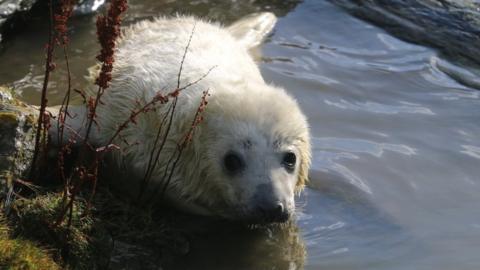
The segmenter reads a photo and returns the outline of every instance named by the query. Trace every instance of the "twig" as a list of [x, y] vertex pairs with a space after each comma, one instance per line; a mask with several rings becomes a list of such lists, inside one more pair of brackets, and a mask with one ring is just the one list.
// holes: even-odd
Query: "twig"
[[[112, 0], [108, 8], [107, 15], [102, 15], [97, 17], [97, 35], [102, 48], [100, 53], [97, 58], [102, 64], [101, 71], [95, 83], [99, 86], [95, 99], [90, 98], [87, 103], [88, 110], [87, 121], [87, 127], [82, 144], [83, 150], [80, 154], [80, 161], [88, 150], [96, 150], [89, 143], [89, 138], [92, 126], [95, 121], [96, 124], [96, 109], [101, 102], [101, 98], [112, 79], [111, 72], [113, 68], [115, 45], [116, 40], [120, 34], [121, 16], [127, 9], [127, 0]], [[98, 156], [95, 152], [95, 162], [90, 170], [84, 166], [75, 168], [79, 176], [79, 180], [72, 183], [66, 182], [67, 187], [65, 190], [65, 194], [70, 196], [69, 201], [64, 203], [65, 206], [60, 213], [55, 224], [57, 226], [63, 222], [65, 215], [69, 210], [68, 226], [70, 226], [73, 208], [73, 204], [82, 184], [88, 179], [93, 179], [95, 189], [98, 175]]]
[[[208, 103], [206, 98], [209, 94], [207, 89], [203, 93], [199, 107], [198, 107], [191, 124], [190, 128], [183, 138], [181, 143], [177, 144], [177, 151], [175, 151], [169, 159], [166, 166], [163, 177], [160, 182], [163, 183], [162, 190], [160, 194], [160, 198], [163, 199], [167, 188], [169, 185], [173, 176], [173, 174], [180, 159], [182, 153], [188, 143], [192, 140], [194, 131], [196, 127], [200, 124], [203, 119], [202, 115]], [[157, 188], [152, 194], [151, 199], [155, 198], [158, 192]], [[169, 169], [170, 165], [173, 160], [173, 166]], [[175, 157], [176, 152], [179, 154]]]
[[[53, 5], [52, 0], [49, 0], [48, 4], [49, 6], [49, 29], [47, 49], [47, 54], [46, 58], [45, 67], [44, 79], [41, 92], [41, 102], [40, 106], [38, 119], [37, 124], [37, 128], [35, 138], [35, 145], [30, 172], [30, 179], [34, 179], [37, 167], [37, 161], [40, 149], [40, 141], [43, 129], [45, 129], [44, 120], [47, 105], [48, 101], [46, 97], [47, 93], [48, 85], [51, 71], [55, 68], [55, 64], [53, 62], [54, 43], [53, 22], [54, 18], [53, 9]], [[43, 143], [42, 148], [46, 147]]]
[[184, 61], [185, 60], [188, 49], [190, 47], [191, 41], [195, 31], [196, 26], [196, 22], [195, 21], [192, 30], [190, 34], [189, 39], [185, 48], [180, 65], [179, 71], [177, 75], [177, 88], [180, 88], [180, 83], [181, 75], [183, 67]]

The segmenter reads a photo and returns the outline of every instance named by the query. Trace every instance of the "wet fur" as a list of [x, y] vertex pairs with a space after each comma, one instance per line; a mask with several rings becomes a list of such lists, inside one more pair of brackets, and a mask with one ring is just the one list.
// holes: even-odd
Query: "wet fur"
[[[193, 140], [184, 151], [173, 176], [166, 197], [180, 207], [196, 213], [236, 218], [246, 212], [237, 200], [243, 200], [221, 176], [220, 155], [230, 144], [249, 136], [256, 136], [275, 147], [289, 145], [298, 149], [300, 161], [295, 173], [299, 176], [294, 191], [299, 192], [307, 181], [311, 154], [308, 124], [296, 101], [282, 89], [266, 83], [249, 52], [272, 29], [275, 19], [271, 13], [263, 13], [264, 18], [247, 18], [255, 23], [260, 21], [264, 26], [251, 27], [252, 23], [245, 21], [227, 28], [217, 24], [190, 17], [162, 18], [140, 22], [126, 29], [118, 45], [111, 86], [107, 90], [97, 111], [97, 121], [99, 125], [92, 136], [93, 143], [97, 145], [105, 144], [115, 132], [119, 124], [129, 118], [130, 112], [138, 106], [137, 101], [143, 104], [151, 100], [158, 91], [168, 92], [176, 88], [180, 64], [188, 41], [193, 31], [192, 39], [187, 51], [181, 74], [180, 87], [197, 80], [211, 70], [206, 77], [182, 92], [179, 98], [170, 133], [152, 177], [152, 182], [158, 185], [164, 174], [168, 160], [176, 150], [177, 144], [189, 129], [203, 91], [209, 90], [208, 104], [204, 116], [205, 120], [195, 131]], [[157, 110], [140, 115], [136, 125], [131, 124], [122, 133], [122, 138], [130, 142], [128, 147], [119, 140], [115, 141], [123, 150], [114, 152], [111, 158], [119, 168], [125, 168], [133, 175], [143, 177], [161, 119], [169, 104], [158, 106]], [[81, 127], [81, 116], [70, 125]]]

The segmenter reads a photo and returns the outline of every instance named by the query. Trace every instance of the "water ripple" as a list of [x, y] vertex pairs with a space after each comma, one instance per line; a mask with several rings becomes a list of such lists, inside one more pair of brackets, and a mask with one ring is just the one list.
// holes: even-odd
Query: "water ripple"
[[324, 149], [322, 150], [329, 149], [358, 153], [367, 153], [376, 157], [381, 157], [385, 150], [391, 151], [410, 156], [416, 154], [416, 149], [409, 146], [400, 144], [378, 143], [371, 141], [362, 139], [340, 138], [314, 138], [313, 140], [315, 148]]
[[478, 159], [480, 159], [480, 147], [471, 145], [461, 145], [464, 150], [460, 151], [460, 152], [465, 154], [471, 157]]
[[449, 101], [453, 101], [463, 99], [479, 99], [480, 97], [480, 92], [476, 92], [470, 91], [472, 92], [460, 91], [453, 91], [454, 89], [453, 90], [452, 88], [452, 92], [438, 93], [433, 93], [430, 95], [439, 97], [444, 100]]
[[471, 87], [476, 89], [480, 89], [480, 80], [479, 75], [480, 71], [477, 70], [472, 67], [466, 68], [459, 65], [456, 65], [450, 62], [444, 60], [433, 55], [430, 60], [430, 64], [433, 69], [438, 72], [442, 72], [443, 73], [456, 82], [464, 86]]
[[325, 182], [327, 178], [337, 179], [335, 182], [339, 180], [353, 186], [367, 194], [372, 194], [372, 190], [364, 180], [353, 171], [346, 166], [340, 163], [340, 160], [349, 159], [357, 159], [361, 158], [356, 154], [367, 154], [377, 158], [381, 158], [385, 151], [389, 151], [408, 156], [417, 155], [417, 149], [403, 144], [380, 143], [363, 139], [341, 138], [334, 138], [325, 137], [321, 138], [313, 138], [314, 158], [312, 175], [321, 174]]
[[403, 113], [415, 114], [432, 115], [436, 114], [428, 108], [423, 107], [418, 104], [408, 103], [404, 103], [401, 105], [390, 105], [382, 104], [374, 102], [350, 102], [344, 99], [342, 99], [338, 102], [333, 101], [326, 99], [324, 101], [327, 105], [334, 106], [341, 109], [345, 109], [357, 111], [365, 111], [373, 113], [382, 114], [387, 114], [389, 115]]
[[[320, 151], [316, 150], [314, 155], [316, 156], [313, 161], [313, 167], [311, 171], [310, 170], [310, 175], [316, 179], [322, 179], [322, 182], [328, 182], [328, 181], [340, 183], [340, 182], [344, 182], [367, 194], [372, 194], [371, 188], [357, 175], [353, 171], [349, 169], [345, 166], [335, 161], [342, 158], [357, 159], [360, 157], [350, 153], [335, 153], [324, 151]], [[313, 182], [311, 183], [314, 187], [317, 184]], [[319, 177], [315, 177], [316, 174]]]

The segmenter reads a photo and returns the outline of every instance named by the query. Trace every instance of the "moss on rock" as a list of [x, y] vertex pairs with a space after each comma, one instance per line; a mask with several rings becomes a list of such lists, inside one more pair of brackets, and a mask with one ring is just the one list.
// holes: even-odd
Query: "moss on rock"
[[0, 112], [0, 120], [2, 123], [3, 124], [14, 124], [18, 121], [17, 114], [16, 114], [12, 112]]
[[19, 238], [10, 238], [10, 231], [4, 218], [2, 213], [0, 213], [0, 269], [9, 269], [13, 270], [22, 269], [53, 269], [51, 270], [60, 269], [59, 265], [53, 260], [48, 251], [39, 247], [33, 242]]
[[29, 241], [20, 239], [0, 239], [0, 268], [3, 269], [37, 269], [41, 270], [46, 269], [62, 269], [48, 256], [47, 252], [39, 248]]
[[17, 199], [14, 203], [12, 207], [16, 217], [15, 220], [16, 225], [14, 233], [23, 237], [34, 240], [54, 250], [55, 257], [57, 261], [62, 261], [71, 268], [78, 269], [91, 269], [100, 264], [102, 259], [99, 255], [104, 257], [108, 257], [108, 250], [109, 240], [99, 224], [91, 215], [87, 215], [86, 210], [86, 202], [79, 198], [73, 205], [70, 223], [68, 225], [69, 215], [66, 216], [64, 221], [59, 225], [55, 225], [65, 204], [61, 193], [48, 193], [46, 194], [37, 196], [31, 199]]
[[7, 197], [12, 191], [12, 180], [23, 177], [29, 169], [34, 148], [35, 126], [30, 119], [35, 119], [38, 115], [37, 110], [33, 107], [27, 105], [16, 99], [12, 91], [7, 88], [0, 86], [0, 200]]

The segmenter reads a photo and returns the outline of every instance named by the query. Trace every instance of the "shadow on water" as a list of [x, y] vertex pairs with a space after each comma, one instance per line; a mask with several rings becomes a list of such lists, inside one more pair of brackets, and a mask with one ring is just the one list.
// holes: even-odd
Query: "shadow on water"
[[204, 232], [190, 233], [190, 251], [187, 255], [177, 258], [165, 266], [167, 269], [273, 269], [285, 270], [290, 269], [303, 269], [306, 252], [304, 244], [298, 228], [294, 223], [268, 227], [242, 228], [228, 223], [205, 226], [203, 224]]

